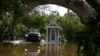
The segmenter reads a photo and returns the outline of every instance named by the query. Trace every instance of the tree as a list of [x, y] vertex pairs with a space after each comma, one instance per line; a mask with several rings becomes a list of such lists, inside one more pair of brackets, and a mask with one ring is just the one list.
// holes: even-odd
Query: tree
[[[90, 1], [90, 0], [86, 0], [85, 2], [84, 0], [63, 0], [63, 1], [60, 1], [60, 0], [49, 0], [47, 1], [47, 0], [44, 0], [42, 1], [42, 0], [35, 1], [35, 0], [26, 0], [24, 1], [26, 5], [29, 6], [26, 8], [27, 11], [29, 10], [27, 10], [28, 8], [34, 8], [35, 6], [37, 6], [37, 5], [41, 5], [41, 4], [57, 4], [57, 5], [60, 5], [70, 9], [72, 10], [80, 17], [82, 23], [86, 24], [86, 25], [90, 25], [91, 24], [91, 22], [93, 23], [92, 21], [94, 21], [95, 20], [95, 17], [93, 17], [91, 18], [91, 16], [96, 16], [96, 14], [95, 13], [99, 13], [94, 10], [95, 8], [93, 6], [91, 6], [91, 4], [88, 4], [93, 2], [97, 3], [96, 5], [100, 3], [97, 3], [97, 1]], [[32, 4], [33, 2], [34, 4]], [[30, 2], [30, 1], [32, 1]], [[34, 6], [32, 7], [32, 6]], [[90, 1], [90, 2], [89, 1]], [[95, 23], [95, 22], [94, 22]]]
[[[22, 8], [23, 3], [22, 5], [22, 0], [12, 0], [14, 1], [8, 0], [1, 0], [0, 5], [0, 20], [3, 21], [3, 20], [5, 21], [8, 20], [6, 21], [10, 21], [4, 24], [9, 24], [10, 25], [4, 28], [7, 29], [5, 28], [9, 29], [7, 31], [11, 33], [7, 34], [8, 36], [9, 34], [9, 38], [14, 38], [14, 29], [17, 24], [20, 23], [23, 16], [23, 12], [22, 14], [23, 11], [22, 10], [23, 6]], [[5, 19], [7, 20], [5, 20], [4, 20], [6, 15], [9, 14], [11, 15], [7, 15], [9, 16]], [[7, 35], [1, 31], [0, 32], [5, 35]], [[11, 17], [13, 19], [8, 19]], [[2, 25], [4, 26], [6, 25]]]

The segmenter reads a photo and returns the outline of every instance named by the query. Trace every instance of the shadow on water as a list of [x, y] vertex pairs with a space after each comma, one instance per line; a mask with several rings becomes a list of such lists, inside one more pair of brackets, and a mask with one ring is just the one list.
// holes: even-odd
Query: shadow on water
[[55, 44], [48, 44], [42, 45], [39, 43], [33, 43], [29, 44], [19, 44], [15, 45], [11, 44], [1, 44], [0, 47], [0, 56], [77, 56], [76, 51], [77, 50], [75, 45], [71, 43], [63, 43], [59, 45]]

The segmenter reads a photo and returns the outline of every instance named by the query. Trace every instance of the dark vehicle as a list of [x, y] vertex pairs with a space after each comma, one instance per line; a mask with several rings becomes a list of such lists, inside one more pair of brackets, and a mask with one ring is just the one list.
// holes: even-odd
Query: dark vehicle
[[25, 36], [25, 40], [29, 42], [40, 42], [41, 41], [41, 37], [40, 33], [38, 29], [28, 29], [26, 32]]

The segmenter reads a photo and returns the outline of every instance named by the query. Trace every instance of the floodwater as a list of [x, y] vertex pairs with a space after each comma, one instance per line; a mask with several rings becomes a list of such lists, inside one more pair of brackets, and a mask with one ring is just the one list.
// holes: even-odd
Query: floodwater
[[0, 56], [77, 56], [77, 52], [76, 54], [77, 51], [77, 49], [75, 45], [76, 44], [68, 43], [54, 44], [47, 44], [41, 45], [41, 43], [30, 43], [28, 44], [15, 44], [17, 45], [13, 44], [1, 44], [0, 47]]

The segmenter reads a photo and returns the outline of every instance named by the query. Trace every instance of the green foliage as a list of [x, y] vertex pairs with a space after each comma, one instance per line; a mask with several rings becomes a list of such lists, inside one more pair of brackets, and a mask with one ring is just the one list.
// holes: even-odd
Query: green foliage
[[44, 33], [41, 34], [42, 39], [46, 39], [46, 34]]
[[[96, 40], [98, 35], [99, 37], [99, 32], [98, 34], [96, 33], [92, 33], [90, 30], [90, 28], [82, 24], [81, 23], [79, 19], [74, 17], [74, 18], [70, 16], [65, 17], [67, 16], [64, 17], [66, 18], [61, 17], [63, 18], [60, 18], [57, 20], [58, 24], [62, 26], [63, 28], [63, 32], [65, 39], [69, 40], [68, 41], [76, 43], [77, 47], [77, 50], [78, 56], [99, 56], [100, 55], [99, 51], [100, 53], [100, 50], [96, 47], [95, 40], [96, 42], [95, 38]], [[97, 30], [96, 32], [98, 32]]]
[[46, 26], [44, 25], [47, 25], [48, 21], [47, 17], [39, 14], [34, 14], [36, 15], [30, 15], [26, 18], [23, 20], [23, 24], [27, 26], [29, 28], [35, 28], [42, 29]]
[[10, 30], [12, 18], [12, 15], [11, 14], [7, 12], [4, 17], [2, 21], [1, 19], [0, 30], [1, 36], [0, 34], [1, 38], [2, 39], [6, 37], [8, 38], [10, 33], [9, 34]]
[[1, 22], [0, 27], [1, 27], [0, 30], [1, 28], [0, 33], [1, 33], [0, 36], [1, 38], [0, 39], [5, 38], [5, 37], [8, 38], [13, 38], [14, 36], [14, 29], [17, 24], [21, 22], [21, 19], [23, 15], [23, 11], [22, 7], [23, 9], [22, 5], [23, 7], [22, 0], [12, 0], [14, 1], [10, 0], [1, 0], [0, 5], [0, 22], [1, 20], [0, 24]]
[[80, 18], [76, 18], [69, 16], [71, 17], [65, 17], [67, 16], [63, 17], [59, 17], [59, 19], [57, 21], [60, 26], [61, 24], [62, 29], [63, 27], [63, 32], [65, 39], [66, 39], [71, 42], [73, 42], [75, 38], [76, 34], [76, 32], [77, 32], [83, 29], [85, 26], [82, 24], [81, 23], [79, 19]]
[[23, 36], [25, 33], [26, 29], [25, 25], [24, 25], [20, 23], [21, 24], [16, 25], [15, 29], [14, 30], [14, 36], [17, 37], [23, 37]]

